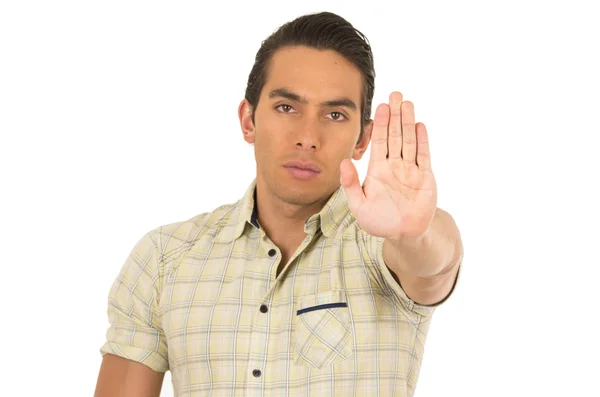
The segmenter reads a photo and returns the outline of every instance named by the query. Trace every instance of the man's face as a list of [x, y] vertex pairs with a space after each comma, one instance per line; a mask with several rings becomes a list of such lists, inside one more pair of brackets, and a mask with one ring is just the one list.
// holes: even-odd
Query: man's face
[[[257, 167], [257, 183], [285, 202], [298, 205], [309, 205], [329, 197], [340, 185], [340, 164], [343, 159], [349, 158], [360, 159], [367, 147], [370, 136], [370, 126], [365, 128], [364, 138], [357, 144], [361, 126], [361, 97], [362, 81], [360, 71], [335, 51], [298, 46], [282, 48], [275, 52], [269, 64], [267, 79], [261, 93], [258, 105], [255, 111], [255, 122], [247, 121], [249, 106], [240, 105], [240, 117], [246, 141], [254, 144]], [[296, 161], [314, 163], [321, 172], [307, 175], [295, 168], [286, 167], [287, 162]]]

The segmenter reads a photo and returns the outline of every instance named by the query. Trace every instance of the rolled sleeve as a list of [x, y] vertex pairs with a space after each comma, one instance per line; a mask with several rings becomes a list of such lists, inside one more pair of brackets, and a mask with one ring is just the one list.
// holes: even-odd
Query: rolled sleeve
[[153, 232], [149, 232], [140, 239], [131, 252], [122, 267], [119, 274], [111, 286], [108, 298], [108, 308], [107, 312], [110, 325], [106, 333], [106, 341], [100, 349], [102, 356], [109, 353], [144, 364], [157, 372], [165, 372], [169, 369], [167, 345], [162, 326], [162, 313], [159, 306], [162, 278], [162, 272], [159, 249]]
[[405, 292], [396, 278], [385, 263], [383, 257], [383, 246], [384, 238], [371, 236], [365, 232], [364, 234], [368, 253], [372, 260], [376, 261], [377, 267], [377, 271], [387, 287], [391, 292], [397, 304], [407, 311], [413, 313], [426, 317], [431, 316], [437, 307], [446, 301], [453, 293], [457, 284], [461, 269], [463, 256], [460, 257], [458, 265], [458, 272], [455, 278], [453, 286], [444, 299], [432, 305], [426, 305], [420, 304], [412, 300]]

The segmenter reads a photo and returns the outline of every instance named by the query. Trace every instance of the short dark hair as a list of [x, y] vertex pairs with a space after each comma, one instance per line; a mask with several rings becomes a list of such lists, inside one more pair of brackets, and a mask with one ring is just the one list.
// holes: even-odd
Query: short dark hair
[[370, 119], [372, 102], [374, 91], [375, 72], [372, 51], [366, 36], [356, 29], [346, 20], [340, 16], [330, 12], [323, 12], [301, 16], [284, 24], [266, 39], [262, 43], [256, 55], [254, 64], [249, 76], [245, 94], [245, 98], [252, 107], [252, 120], [254, 124], [254, 113], [259, 101], [260, 94], [266, 82], [268, 65], [270, 60], [275, 52], [282, 47], [302, 45], [318, 49], [328, 49], [336, 51], [358, 68], [362, 76], [363, 83], [361, 97], [361, 130], [358, 141], [362, 139], [365, 125]]

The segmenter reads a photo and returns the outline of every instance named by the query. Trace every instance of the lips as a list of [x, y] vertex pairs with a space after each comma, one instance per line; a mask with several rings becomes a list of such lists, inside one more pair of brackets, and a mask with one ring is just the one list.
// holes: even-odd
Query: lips
[[321, 170], [315, 163], [296, 160], [284, 164], [284, 168], [289, 172], [289, 174], [297, 180], [311, 180], [315, 178], [320, 174]]
[[292, 161], [285, 164], [284, 163], [284, 167], [289, 168], [296, 168], [296, 169], [312, 171], [317, 173], [321, 172], [321, 170], [315, 163], [309, 162], [304, 162], [296, 160], [297, 161]]

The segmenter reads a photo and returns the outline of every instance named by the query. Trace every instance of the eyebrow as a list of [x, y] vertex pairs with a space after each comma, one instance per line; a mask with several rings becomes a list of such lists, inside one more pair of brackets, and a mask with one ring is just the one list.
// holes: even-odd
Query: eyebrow
[[[306, 99], [297, 94], [292, 92], [285, 88], [279, 88], [271, 91], [268, 96], [270, 100], [271, 99], [277, 97], [281, 97], [298, 102], [303, 104], [307, 104], [308, 102]], [[326, 101], [319, 104], [323, 107], [330, 107], [341, 106], [349, 108], [353, 110], [357, 110], [357, 106], [354, 101], [348, 98], [338, 98]]]

